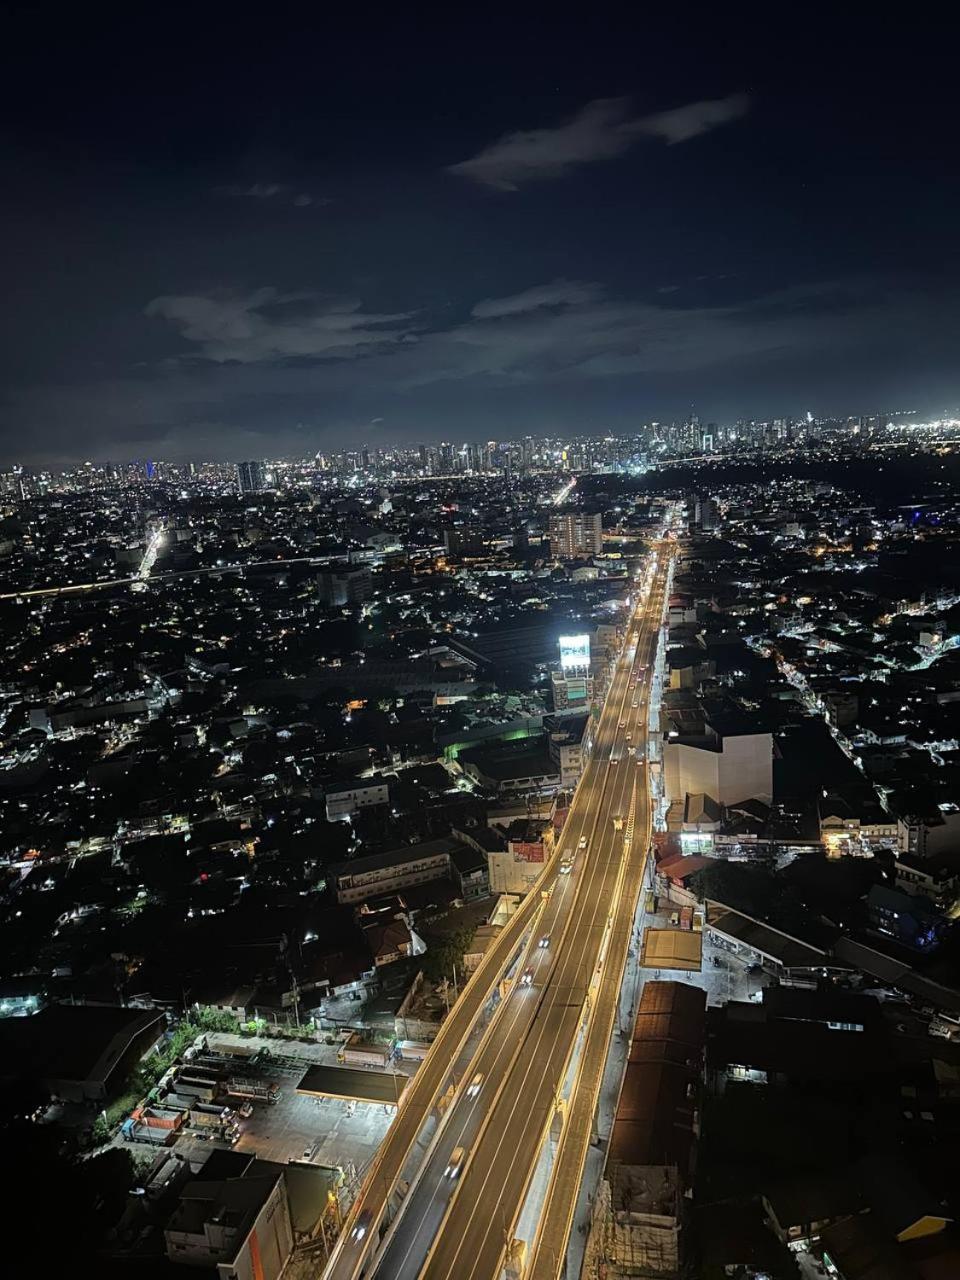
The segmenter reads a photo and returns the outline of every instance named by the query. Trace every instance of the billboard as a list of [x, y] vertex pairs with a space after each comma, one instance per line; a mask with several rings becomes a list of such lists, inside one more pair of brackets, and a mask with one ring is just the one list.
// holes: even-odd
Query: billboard
[[589, 634], [563, 636], [559, 637], [560, 659], [560, 665], [563, 672], [589, 669], [590, 661], [590, 638]]

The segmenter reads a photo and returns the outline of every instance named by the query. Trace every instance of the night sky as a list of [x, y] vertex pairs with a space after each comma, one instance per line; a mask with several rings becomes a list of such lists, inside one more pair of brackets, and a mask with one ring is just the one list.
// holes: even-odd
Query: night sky
[[888, 21], [875, 6], [737, 8], [676, 7], [676, 19], [586, 5], [568, 19], [557, 8], [363, 9], [347, 20], [333, 6], [295, 7], [127, 6], [112, 17], [39, 5], [7, 8], [0, 57], [4, 193], [0, 214], [4, 285], [0, 345], [0, 465], [97, 459], [271, 456], [353, 445], [627, 430], [645, 420], [698, 413], [706, 420], [905, 408], [937, 413], [960, 403], [956, 27], [911, 32], [901, 11]]

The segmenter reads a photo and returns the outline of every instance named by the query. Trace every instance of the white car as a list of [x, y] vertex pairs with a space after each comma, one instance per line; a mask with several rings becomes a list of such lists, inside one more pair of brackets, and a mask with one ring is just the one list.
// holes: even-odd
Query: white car
[[475, 1097], [479, 1094], [484, 1078], [483, 1072], [477, 1072], [472, 1079], [466, 1091], [468, 1097]]
[[588, 843], [588, 838], [585, 836], [581, 836], [578, 847], [582, 850], [586, 848]]
[[358, 1242], [364, 1239], [369, 1229], [370, 1223], [372, 1219], [372, 1210], [366, 1209], [361, 1212], [351, 1233], [351, 1238]]
[[466, 1152], [464, 1146], [456, 1146], [451, 1154], [450, 1160], [445, 1169], [444, 1176], [451, 1179], [458, 1177], [461, 1170]]
[[542, 949], [545, 949], [549, 947], [550, 939], [551, 935], [549, 933], [542, 936], [539, 940], [538, 946]]
[[520, 985], [525, 986], [531, 986], [533, 981], [533, 970], [529, 968], [522, 973], [520, 980]]

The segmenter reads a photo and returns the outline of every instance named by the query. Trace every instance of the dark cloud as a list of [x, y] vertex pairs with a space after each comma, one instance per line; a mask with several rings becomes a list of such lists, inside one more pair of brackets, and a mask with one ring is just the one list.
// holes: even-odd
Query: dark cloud
[[581, 167], [620, 156], [644, 136], [657, 138], [671, 145], [687, 141], [745, 115], [750, 104], [747, 95], [740, 93], [721, 99], [699, 101], [656, 114], [638, 117], [630, 116], [630, 103], [627, 97], [598, 99], [587, 104], [575, 116], [556, 126], [508, 133], [469, 159], [449, 166], [448, 172], [500, 191], [515, 191], [525, 184], [562, 177]]
[[171, 321], [188, 343], [194, 344], [196, 356], [215, 362], [255, 363], [295, 358], [319, 359], [360, 355], [400, 340], [413, 313], [378, 314], [364, 313], [358, 300], [318, 299], [309, 294], [292, 292], [286, 294], [267, 286], [247, 295], [189, 296], [161, 296], [150, 301], [145, 314]]

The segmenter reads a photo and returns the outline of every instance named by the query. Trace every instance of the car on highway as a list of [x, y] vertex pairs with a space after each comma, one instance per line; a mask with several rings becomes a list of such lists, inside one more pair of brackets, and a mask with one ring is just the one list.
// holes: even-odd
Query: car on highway
[[529, 968], [522, 973], [520, 980], [520, 985], [524, 986], [528, 986], [532, 985], [533, 979], [533, 970]]
[[539, 948], [544, 949], [549, 948], [550, 939], [551, 935], [548, 933], [540, 937], [538, 944]]
[[632, 735], [629, 731], [625, 736], [625, 741], [629, 744], [632, 740]]
[[464, 1146], [456, 1146], [452, 1152], [444, 1173], [445, 1177], [451, 1179], [458, 1177], [462, 1169], [466, 1150]]
[[351, 1232], [351, 1239], [358, 1242], [363, 1240], [366, 1236], [369, 1230], [372, 1219], [372, 1210], [368, 1209], [364, 1209], [359, 1215], [355, 1224]]
[[560, 874], [568, 874], [571, 872], [573, 865], [573, 856], [569, 853], [562, 856], [559, 869]]
[[580, 837], [579, 843], [578, 847], [582, 850], [587, 848], [588, 843], [588, 839], [585, 835]]
[[610, 759], [610, 763], [614, 764], [619, 763], [620, 759], [620, 755], [615, 753], [611, 753]]
[[634, 699], [632, 703], [632, 707], [636, 710], [639, 706], [639, 701], [638, 699]]
[[621, 719], [618, 724], [618, 729], [624, 729], [626, 726], [626, 720]]
[[483, 1072], [477, 1072], [473, 1077], [466, 1091], [468, 1097], [475, 1097], [479, 1094], [484, 1078]]

